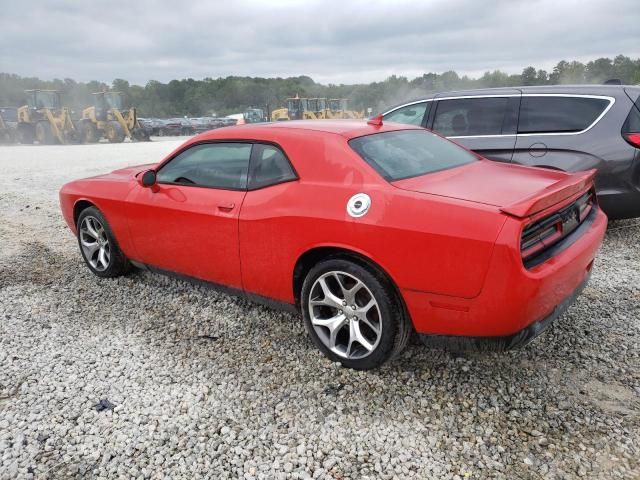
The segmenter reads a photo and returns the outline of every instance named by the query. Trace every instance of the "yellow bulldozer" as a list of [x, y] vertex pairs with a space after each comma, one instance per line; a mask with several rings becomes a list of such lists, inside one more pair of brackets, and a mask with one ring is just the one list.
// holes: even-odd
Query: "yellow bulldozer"
[[328, 107], [326, 115], [326, 118], [356, 119], [364, 118], [364, 112], [359, 112], [352, 110], [348, 110], [348, 103], [347, 99], [329, 99], [327, 103]]
[[79, 140], [84, 143], [91, 143], [98, 142], [103, 136], [111, 143], [118, 143], [123, 142], [125, 138], [141, 141], [149, 141], [149, 135], [137, 119], [136, 109], [123, 110], [122, 103], [122, 92], [98, 92], [93, 94], [93, 105], [86, 108], [82, 111], [82, 117], [77, 123], [77, 129], [79, 133]]
[[75, 142], [77, 137], [77, 133], [68, 109], [61, 106], [59, 91], [35, 89], [37, 90], [26, 90], [27, 104], [17, 109], [17, 140], [24, 144], [32, 144], [34, 140], [41, 144], [52, 144], [56, 143], [67, 144]]
[[299, 120], [320, 119], [325, 118], [326, 103], [326, 99], [322, 98], [302, 98], [296, 95], [296, 97], [287, 98], [287, 107], [278, 109], [272, 111], [271, 118], [272, 121]]
[[324, 119], [332, 118], [341, 119], [349, 118], [353, 119], [364, 118], [364, 113], [350, 110], [347, 109], [347, 99], [341, 99], [311, 98], [301, 98], [297, 96], [287, 99], [287, 107], [274, 110], [271, 117], [272, 121], [297, 120], [301, 119], [305, 120]]

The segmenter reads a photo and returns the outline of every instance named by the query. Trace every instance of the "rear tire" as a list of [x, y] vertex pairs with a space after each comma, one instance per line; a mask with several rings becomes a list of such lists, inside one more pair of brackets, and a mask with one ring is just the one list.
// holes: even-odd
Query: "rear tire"
[[13, 143], [13, 136], [10, 130], [8, 129], [0, 131], [0, 144], [8, 144]]
[[92, 143], [96, 143], [99, 139], [98, 130], [94, 123], [89, 121], [80, 121], [77, 127], [79, 139], [80, 142], [87, 144]]
[[51, 125], [46, 121], [40, 121], [36, 123], [35, 131], [35, 135], [36, 139], [40, 145], [49, 145], [55, 143], [55, 139]]
[[114, 121], [109, 121], [105, 129], [105, 134], [107, 138], [110, 143], [123, 143], [125, 136], [124, 131], [118, 122]]
[[342, 258], [330, 258], [315, 265], [308, 273], [303, 283], [301, 297], [301, 308], [306, 330], [315, 344], [328, 358], [349, 368], [364, 370], [376, 368], [400, 354], [406, 345], [412, 330], [411, 324], [405, 312], [403, 305], [389, 279], [376, 270]]
[[120, 249], [116, 239], [105, 217], [96, 207], [88, 207], [80, 213], [77, 223], [77, 234], [78, 242], [83, 259], [89, 268], [96, 276], [104, 278], [112, 278], [126, 274], [130, 269], [130, 263]]
[[17, 129], [17, 134], [18, 142], [22, 144], [33, 144], [35, 139], [35, 129], [33, 125], [26, 123], [19, 123]]

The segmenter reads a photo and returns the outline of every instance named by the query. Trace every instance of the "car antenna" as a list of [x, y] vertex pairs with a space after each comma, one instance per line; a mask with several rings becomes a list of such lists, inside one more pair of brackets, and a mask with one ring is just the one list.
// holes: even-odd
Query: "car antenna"
[[383, 116], [384, 115], [380, 114], [368, 120], [367, 124], [375, 126], [382, 126], [383, 124]]

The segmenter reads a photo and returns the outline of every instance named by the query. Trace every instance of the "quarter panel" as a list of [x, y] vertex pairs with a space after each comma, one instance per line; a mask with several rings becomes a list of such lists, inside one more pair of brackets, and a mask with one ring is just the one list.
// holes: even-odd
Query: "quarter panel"
[[[495, 240], [506, 218], [494, 207], [482, 206], [468, 202], [401, 190], [370, 174], [368, 167], [348, 146], [344, 138], [339, 137], [315, 146], [322, 148], [306, 150], [288, 149], [285, 141], [281, 143], [300, 175], [300, 180], [247, 193], [240, 216], [240, 249], [242, 261], [243, 286], [249, 292], [293, 303], [292, 275], [296, 262], [306, 251], [319, 246], [334, 246], [356, 251], [371, 259], [387, 272], [400, 288], [471, 298], [480, 293]], [[367, 193], [372, 198], [372, 205], [365, 217], [351, 218], [345, 209], [349, 198], [359, 192]], [[340, 181], [334, 182], [325, 181], [327, 172], [333, 172]]]

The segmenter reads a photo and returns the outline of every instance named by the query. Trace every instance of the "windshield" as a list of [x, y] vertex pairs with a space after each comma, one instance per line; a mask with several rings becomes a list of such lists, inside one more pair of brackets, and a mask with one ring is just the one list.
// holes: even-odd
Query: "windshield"
[[382, 176], [389, 181], [394, 181], [426, 174], [467, 164], [477, 160], [476, 156], [461, 147], [426, 130], [401, 130], [397, 131], [374, 134], [356, 138], [349, 141], [350, 146], [370, 165]]
[[347, 103], [346, 99], [333, 99], [329, 100], [329, 108], [333, 111], [346, 110], [346, 105]]
[[262, 109], [248, 109], [245, 113], [245, 120], [250, 123], [255, 123], [262, 122], [264, 117], [264, 113]]
[[105, 94], [104, 97], [107, 108], [112, 109], [121, 110], [122, 106], [121, 108], [122, 103], [121, 96], [119, 95], [114, 94], [114, 95]]
[[59, 97], [57, 92], [43, 91], [36, 91], [33, 95], [33, 104], [30, 98], [29, 105], [30, 107], [34, 107], [38, 109], [59, 109], [60, 107]]

